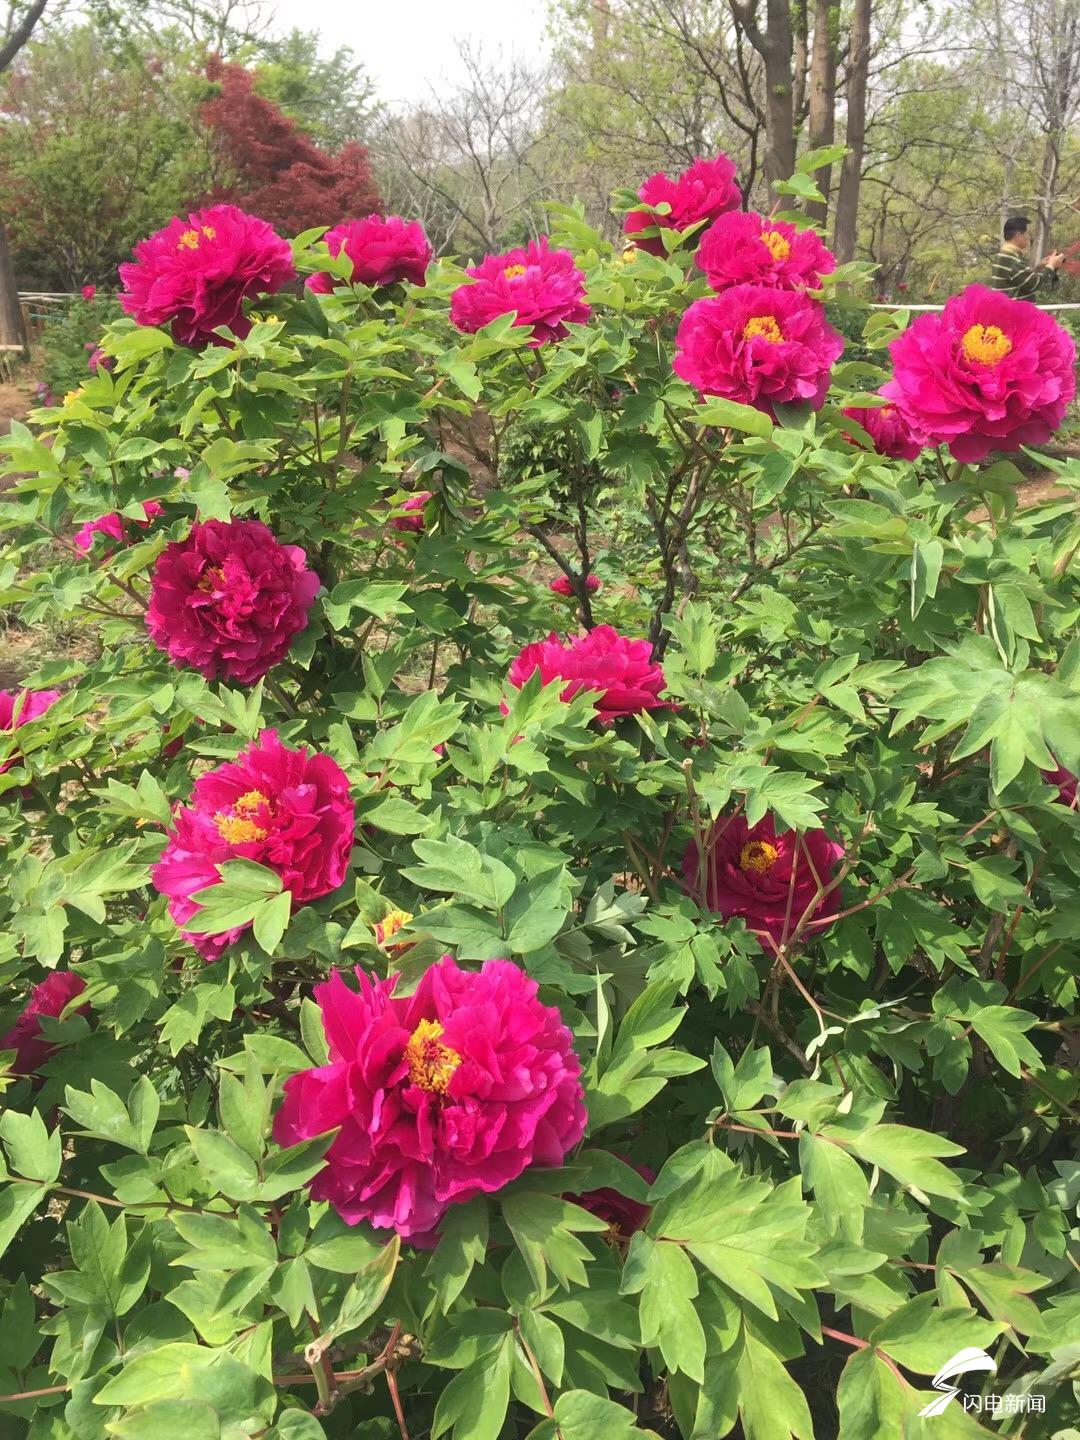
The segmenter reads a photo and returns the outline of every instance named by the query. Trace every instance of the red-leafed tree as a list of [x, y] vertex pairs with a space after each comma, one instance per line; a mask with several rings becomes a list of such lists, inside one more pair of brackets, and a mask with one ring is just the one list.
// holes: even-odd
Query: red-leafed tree
[[350, 142], [334, 155], [318, 148], [278, 106], [256, 93], [254, 73], [213, 56], [207, 64], [207, 77], [219, 87], [218, 94], [201, 105], [201, 118], [213, 134], [214, 144], [227, 179], [210, 197], [216, 201], [230, 201], [272, 222], [282, 233], [295, 234], [307, 228], [382, 210], [382, 205], [372, 175], [366, 146]]

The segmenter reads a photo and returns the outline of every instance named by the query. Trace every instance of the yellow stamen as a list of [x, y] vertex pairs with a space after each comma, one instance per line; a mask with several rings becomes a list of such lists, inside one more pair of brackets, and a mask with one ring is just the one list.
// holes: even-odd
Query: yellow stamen
[[205, 225], [201, 227], [203, 236], [211, 240], [216, 238], [216, 231], [214, 227]]
[[509, 279], [512, 279], [527, 273], [527, 268], [524, 264], [518, 263], [506, 267], [504, 270], [504, 276]]
[[962, 349], [967, 358], [977, 363], [992, 367], [996, 365], [1010, 353], [1013, 347], [1011, 340], [998, 326], [975, 324], [966, 331], [962, 339]]
[[638, 252], [638, 247], [631, 245], [623, 249], [621, 256], [621, 263], [626, 264], [633, 263], [636, 259]]
[[199, 246], [199, 232], [194, 229], [187, 229], [180, 237], [177, 246], [178, 249], [186, 248], [195, 251]]
[[778, 858], [778, 849], [770, 843], [763, 841], [750, 841], [743, 846], [739, 856], [739, 866], [744, 871], [752, 871], [756, 873], [765, 873], [770, 870]]
[[268, 834], [267, 830], [249, 819], [239, 815], [229, 815], [224, 812], [219, 812], [214, 815], [214, 822], [222, 838], [232, 845], [238, 845], [264, 840]]
[[223, 568], [219, 567], [209, 567], [203, 574], [197, 583], [197, 589], [205, 593], [212, 593], [217, 589], [223, 589], [226, 583]]
[[267, 797], [256, 789], [243, 794], [234, 802], [233, 809], [235, 813], [248, 818], [257, 812], [260, 807], [267, 805]]
[[392, 946], [390, 943], [395, 935], [412, 921], [412, 914], [401, 909], [393, 908], [374, 926], [374, 933], [376, 941], [379, 945], [387, 949], [398, 950], [407, 947], [400, 944]]
[[63, 400], [63, 404], [67, 405], [75, 402], [81, 398], [83, 394], [83, 387], [79, 387], [66, 393]]
[[749, 340], [758, 335], [770, 343], [779, 343], [783, 338], [779, 324], [773, 315], [764, 315], [751, 317], [743, 328], [743, 340]]
[[762, 242], [770, 252], [775, 261], [780, 262], [787, 260], [791, 252], [791, 245], [788, 239], [781, 233], [775, 230], [762, 230], [760, 237]]
[[415, 1029], [406, 1045], [404, 1054], [409, 1066], [409, 1077], [413, 1085], [430, 1093], [441, 1095], [445, 1094], [452, 1077], [461, 1062], [461, 1056], [440, 1041], [444, 1027], [437, 1021], [422, 1020]]

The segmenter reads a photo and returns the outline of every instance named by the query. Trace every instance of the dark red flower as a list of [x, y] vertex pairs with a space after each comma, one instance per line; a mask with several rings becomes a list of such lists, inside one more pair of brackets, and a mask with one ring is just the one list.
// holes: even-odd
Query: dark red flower
[[[831, 882], [835, 868], [845, 851], [822, 830], [777, 832], [771, 814], [750, 828], [743, 813], [717, 819], [708, 837], [704, 895], [705, 905], [726, 919], [742, 917], [750, 929], [769, 937], [777, 948], [794, 932], [819, 888]], [[701, 895], [702, 877], [698, 846], [692, 841], [683, 858], [683, 873], [688, 891], [695, 896]], [[820, 899], [809, 919], [820, 921], [833, 918], [839, 909], [839, 886]]]
[[[66, 1008], [70, 1001], [86, 989], [86, 982], [79, 976], [69, 971], [58, 971], [51, 973], [32, 990], [30, 999], [13, 1026], [0, 1040], [0, 1050], [14, 1050], [16, 1054], [12, 1066], [13, 1073], [24, 1075], [34, 1074], [49, 1058], [56, 1047], [42, 1036], [40, 1017], [58, 1018]], [[89, 1006], [82, 1006], [77, 1013], [84, 1014], [89, 1012]]]
[[[550, 582], [549, 589], [553, 592], [563, 597], [572, 597], [575, 592], [569, 577], [563, 574]], [[589, 574], [585, 579], [585, 588], [588, 594], [597, 593], [602, 587], [602, 583], [597, 575]]]

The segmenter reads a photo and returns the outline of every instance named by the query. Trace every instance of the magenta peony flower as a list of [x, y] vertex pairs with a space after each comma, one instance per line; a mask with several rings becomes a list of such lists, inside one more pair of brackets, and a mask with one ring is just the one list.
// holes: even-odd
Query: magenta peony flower
[[359, 994], [349, 988], [337, 972], [315, 990], [330, 1051], [330, 1064], [290, 1076], [273, 1127], [274, 1140], [285, 1147], [340, 1127], [326, 1155], [326, 1166], [310, 1184], [313, 1199], [329, 1201], [348, 1224], [366, 1221], [421, 1246], [430, 1246], [448, 1207], [503, 1188], [531, 1165], [557, 1166], [582, 1137], [586, 1122], [579, 1062], [559, 1012], [537, 1000], [538, 985], [508, 960], [488, 960], [479, 973], [464, 972], [449, 955], [427, 970], [410, 998], [394, 996], [395, 978], [373, 981], [358, 968]]
[[285, 747], [271, 728], [244, 749], [236, 759], [198, 776], [189, 804], [177, 807], [171, 832], [150, 878], [159, 892], [169, 897], [169, 913], [204, 960], [216, 960], [240, 935], [246, 926], [211, 935], [188, 933], [182, 928], [201, 909], [191, 896], [221, 879], [218, 863], [239, 858], [254, 860], [278, 873], [295, 909], [337, 889], [346, 877], [355, 832], [355, 811], [346, 774], [329, 755]]
[[[572, 597], [575, 593], [568, 575], [562, 574], [550, 582], [549, 589], [556, 594], [565, 597]], [[602, 587], [602, 583], [597, 576], [590, 574], [585, 578], [585, 588], [587, 593], [592, 594], [597, 593]]]
[[1041, 772], [1046, 783], [1058, 786], [1058, 798], [1061, 803], [1075, 809], [1077, 805], [1078, 777], [1068, 770], [1060, 766], [1054, 770]]
[[788, 290], [819, 289], [824, 276], [837, 268], [835, 258], [813, 229], [798, 230], [788, 222], [768, 220], [755, 212], [732, 211], [719, 217], [703, 234], [695, 258], [714, 290], [719, 292], [736, 285], [753, 284]]
[[[848, 407], [843, 410], [843, 414], [858, 423], [869, 436], [877, 453], [894, 458], [910, 461], [916, 459], [925, 447], [925, 443], [917, 431], [913, 430], [895, 403], [879, 407]], [[861, 446], [862, 442], [849, 435], [845, 435], [851, 442]]]
[[426, 270], [435, 254], [419, 221], [406, 222], [402, 217], [372, 214], [361, 220], [346, 221], [330, 229], [324, 237], [331, 254], [336, 257], [343, 252], [354, 264], [348, 282], [325, 272], [308, 277], [306, 287], [317, 293], [330, 293], [336, 286], [348, 283], [380, 287], [404, 280], [419, 286], [425, 286]]
[[115, 358], [110, 356], [98, 345], [88, 344], [86, 348], [90, 350], [87, 363], [90, 371], [95, 374], [100, 370], [109, 371], [115, 366]]
[[[709, 836], [704, 898], [707, 907], [725, 918], [742, 917], [750, 929], [769, 937], [777, 948], [793, 933], [819, 886], [828, 884], [845, 851], [821, 830], [777, 834], [772, 816], [768, 815], [751, 828], [741, 813], [716, 821]], [[683, 858], [683, 872], [688, 891], [697, 896], [700, 884], [700, 859], [697, 845], [692, 841]], [[819, 922], [834, 917], [839, 909], [839, 886], [821, 899], [811, 918]]]
[[831, 367], [844, 348], [843, 338], [826, 322], [822, 307], [804, 294], [754, 285], [736, 285], [715, 297], [699, 299], [687, 308], [677, 329], [674, 372], [707, 395], [719, 395], [774, 415], [774, 404], [808, 402], [815, 409], [821, 406], [828, 391]]
[[890, 344], [895, 376], [880, 392], [896, 403], [910, 426], [926, 435], [930, 444], [947, 444], [956, 460], [967, 463], [982, 460], [992, 451], [1007, 451], [1045, 443], [1060, 425], [1075, 393], [1075, 345], [1067, 331], [1038, 306], [974, 284], [946, 303], [943, 313], [921, 315]]
[[664, 172], [658, 172], [647, 178], [638, 191], [638, 197], [646, 205], [653, 207], [666, 202], [670, 207], [669, 214], [656, 214], [648, 210], [630, 210], [625, 217], [624, 230], [637, 246], [660, 257], [666, 252], [659, 236], [642, 235], [642, 231], [653, 228], [681, 230], [702, 221], [713, 221], [726, 212], [737, 209], [741, 201], [741, 192], [735, 180], [735, 165], [723, 152], [711, 160], [699, 159], [673, 180]]
[[[61, 698], [61, 692], [57, 690], [31, 691], [23, 689], [18, 691], [0, 690], [0, 735], [11, 732], [42, 715]], [[20, 757], [17, 751], [10, 758], [0, 763], [0, 775], [8, 770]]]
[[[118, 542], [124, 542], [127, 538], [125, 523], [133, 523], [140, 528], [146, 528], [152, 520], [164, 513], [162, 505], [156, 499], [142, 503], [144, 517], [142, 521], [126, 522], [126, 518], [115, 512], [108, 513], [83, 524], [74, 537], [74, 546], [84, 554], [91, 552], [95, 534], [102, 534]], [[110, 546], [105, 550], [105, 555], [111, 554], [115, 546]]]
[[597, 717], [603, 724], [612, 724], [617, 718], [648, 710], [674, 708], [659, 698], [666, 681], [661, 665], [653, 661], [651, 644], [646, 640], [633, 640], [620, 635], [610, 625], [600, 625], [583, 636], [562, 640], [553, 632], [544, 640], [526, 645], [512, 662], [508, 676], [509, 683], [519, 690], [537, 670], [545, 685], [559, 679], [566, 680], [561, 699], [568, 700], [582, 690], [598, 691], [596, 702]]
[[146, 622], [152, 640], [177, 666], [193, 668], [208, 679], [224, 678], [253, 685], [288, 653], [293, 636], [307, 627], [309, 612], [320, 585], [317, 574], [306, 568], [306, 555], [300, 547], [280, 544], [266, 525], [257, 520], [196, 522], [185, 540], [169, 544], [158, 558], [153, 573]]
[[[54, 1052], [55, 1046], [42, 1036], [40, 1016], [59, 1018], [71, 1000], [86, 990], [86, 981], [69, 971], [54, 971], [32, 989], [29, 1000], [14, 1024], [0, 1040], [0, 1050], [14, 1050], [16, 1054], [11, 1066], [13, 1073], [25, 1076], [36, 1073]], [[89, 1006], [82, 1006], [77, 1013], [84, 1014], [89, 1012]]]
[[241, 307], [245, 298], [274, 294], [296, 277], [291, 248], [268, 223], [231, 205], [219, 204], [191, 213], [186, 220], [178, 217], [134, 248], [135, 260], [118, 267], [125, 290], [119, 297], [122, 308], [144, 326], [170, 323], [174, 339], [189, 346], [223, 342], [213, 332], [223, 326], [242, 339], [252, 327]]
[[86, 302], [92, 302], [96, 295], [96, 286], [92, 284], [88, 284], [83, 286], [81, 290], [82, 299]]
[[400, 510], [407, 513], [391, 517], [390, 524], [393, 529], [400, 532], [421, 533], [424, 528], [424, 507], [434, 492], [422, 491], [406, 499], [401, 505]]
[[531, 348], [566, 337], [568, 324], [585, 324], [592, 311], [584, 299], [585, 279], [568, 250], [551, 250], [546, 236], [522, 248], [516, 248], [500, 255], [487, 255], [480, 265], [466, 269], [474, 281], [459, 286], [451, 295], [450, 316], [453, 324], [464, 333], [473, 333], [501, 315], [516, 311], [515, 325], [532, 327]]

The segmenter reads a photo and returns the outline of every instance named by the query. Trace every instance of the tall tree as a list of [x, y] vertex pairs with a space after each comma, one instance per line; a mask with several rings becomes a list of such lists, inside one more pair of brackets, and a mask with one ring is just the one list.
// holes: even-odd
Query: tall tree
[[[813, 45], [810, 64], [808, 123], [809, 143], [812, 150], [831, 145], [835, 137], [837, 46], [839, 12], [836, 0], [814, 0]], [[831, 181], [831, 167], [825, 166], [813, 173], [813, 178], [825, 199], [806, 203], [807, 216], [823, 226], [827, 222]]]
[[[0, 345], [26, 345], [27, 340], [5, 224], [0, 216]], [[26, 44], [46, 11], [48, 0], [8, 0], [4, 28], [0, 35], [0, 74], [6, 71]]]
[[794, 170], [796, 153], [794, 95], [793, 40], [790, 0], [765, 0], [765, 27], [760, 24], [760, 0], [728, 0], [735, 20], [761, 58], [764, 69], [766, 140], [764, 169], [774, 199], [776, 183], [789, 177]]
[[873, 0], [854, 0], [849, 40], [846, 73], [847, 108], [845, 138], [847, 149], [842, 165], [835, 216], [834, 248], [839, 261], [844, 264], [854, 258], [857, 238], [858, 206], [866, 138], [867, 88], [871, 48], [871, 24]]

